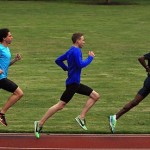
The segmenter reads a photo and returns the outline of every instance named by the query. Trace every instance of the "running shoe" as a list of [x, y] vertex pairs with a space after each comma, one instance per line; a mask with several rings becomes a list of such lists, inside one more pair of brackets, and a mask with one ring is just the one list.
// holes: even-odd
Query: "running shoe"
[[39, 126], [39, 121], [35, 121], [34, 124], [34, 131], [36, 138], [40, 138], [40, 134], [42, 130], [42, 127]]
[[82, 129], [87, 130], [86, 123], [85, 119], [80, 119], [80, 116], [77, 116], [75, 119]]
[[1, 123], [5, 126], [7, 126], [7, 124], [5, 116], [3, 113], [0, 113], [0, 123]]
[[115, 133], [115, 127], [117, 122], [116, 117], [116, 115], [111, 115], [109, 118], [109, 122], [110, 128], [112, 133]]

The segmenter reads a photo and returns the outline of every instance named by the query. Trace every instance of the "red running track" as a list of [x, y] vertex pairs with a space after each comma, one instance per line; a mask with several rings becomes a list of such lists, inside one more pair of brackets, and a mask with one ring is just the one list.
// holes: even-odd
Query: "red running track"
[[19, 133], [21, 134], [0, 134], [0, 149], [3, 150], [19, 150], [17, 149], [24, 150], [57, 150], [86, 150], [99, 150], [97, 149], [104, 150], [111, 150], [109, 149], [117, 150], [130, 149], [145, 150], [150, 150], [150, 135], [147, 134], [143, 135], [140, 134], [136, 135], [137, 134], [131, 135], [109, 134], [80, 134], [49, 134], [51, 135], [42, 134], [40, 139], [36, 139], [33, 134], [23, 134]]

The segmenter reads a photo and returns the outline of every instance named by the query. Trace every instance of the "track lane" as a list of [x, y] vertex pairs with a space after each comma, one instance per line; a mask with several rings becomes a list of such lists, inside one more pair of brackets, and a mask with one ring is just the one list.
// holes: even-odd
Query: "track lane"
[[0, 149], [28, 149], [37, 149], [35, 150], [43, 149], [48, 150], [46, 149], [51, 149], [56, 150], [54, 149], [61, 150], [81, 150], [79, 149], [86, 150], [92, 150], [103, 149], [108, 150], [113, 149], [117, 150], [122, 149], [136, 149], [141, 150], [146, 149], [150, 149], [150, 136], [149, 134], [145, 135], [135, 135], [129, 134], [131, 135], [109, 134], [111, 135], [105, 134], [107, 135], [101, 134], [103, 135], [97, 134], [49, 134], [51, 135], [42, 134], [40, 139], [36, 139], [33, 134], [0, 134]]

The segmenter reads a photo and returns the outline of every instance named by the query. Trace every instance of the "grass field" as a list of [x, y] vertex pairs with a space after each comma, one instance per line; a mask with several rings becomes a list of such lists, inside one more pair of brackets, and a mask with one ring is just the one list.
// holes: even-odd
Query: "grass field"
[[[146, 76], [146, 72], [140, 65], [137, 60], [138, 57], [148, 52], [150, 47], [149, 36], [150, 30], [149, 26], [150, 22], [150, 2], [146, 1], [135, 0], [135, 4], [117, 5], [101, 5], [82, 3], [59, 2], [39, 1], [0, 1], [0, 28], [9, 27], [14, 38], [13, 42], [10, 46], [13, 57], [17, 52], [21, 53], [23, 59], [15, 65], [10, 68], [9, 73], [9, 78], [16, 82], [24, 90], [24, 97], [8, 111], [6, 115], [8, 122], [8, 127], [0, 126], [0, 132], [33, 132], [33, 124], [34, 120], [39, 120], [47, 110], [47, 109], [58, 101], [64, 89], [65, 85], [66, 73], [57, 66], [54, 61], [58, 56], [66, 51], [72, 43], [70, 39], [73, 32], [84, 32], [86, 40], [86, 44], [83, 50], [83, 55], [86, 59], [89, 50], [93, 50], [96, 56], [92, 64], [83, 70], [82, 75], [82, 82], [92, 87], [101, 94], [101, 99], [91, 110], [86, 116], [88, 131], [83, 131], [75, 122], [74, 118], [79, 114], [86, 100], [84, 96], [75, 95], [71, 102], [67, 106], [66, 108], [48, 120], [44, 127], [44, 132], [53, 133], [110, 133], [108, 123], [108, 116], [117, 112], [120, 108], [134, 97], [136, 93], [141, 87]], [[129, 112], [118, 121], [116, 129], [117, 133], [150, 133], [150, 120], [149, 95], [140, 105]], [[0, 94], [0, 108], [4, 104], [9, 94], [1, 89]]]

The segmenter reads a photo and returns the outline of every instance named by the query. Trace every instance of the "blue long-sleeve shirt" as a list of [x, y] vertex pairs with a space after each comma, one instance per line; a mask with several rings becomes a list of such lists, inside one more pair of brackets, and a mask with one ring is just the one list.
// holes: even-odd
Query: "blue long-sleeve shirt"
[[[68, 71], [68, 78], [66, 80], [66, 85], [68, 85], [74, 83], [80, 84], [81, 72], [82, 68], [86, 67], [88, 65], [92, 62], [93, 58], [92, 56], [88, 56], [85, 60], [82, 60], [82, 54], [81, 49], [74, 46], [70, 46], [72, 47], [65, 53], [59, 57], [55, 60], [56, 64], [60, 66], [64, 71]], [[67, 61], [67, 65], [63, 62], [66, 61]]]

